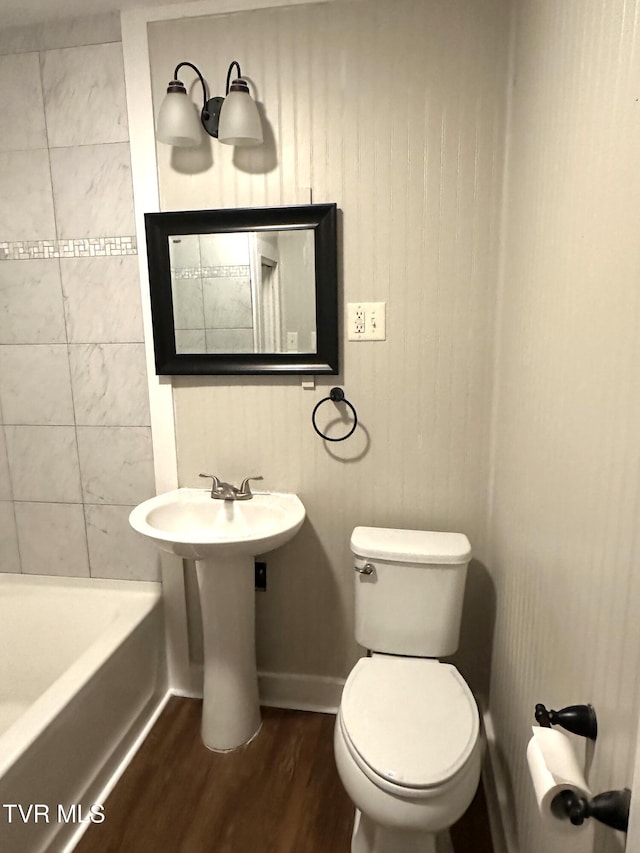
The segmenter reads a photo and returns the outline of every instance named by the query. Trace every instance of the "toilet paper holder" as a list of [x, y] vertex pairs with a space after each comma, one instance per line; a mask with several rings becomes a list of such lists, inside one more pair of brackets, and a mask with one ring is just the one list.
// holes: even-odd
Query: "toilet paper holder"
[[616, 830], [627, 832], [628, 828], [631, 793], [630, 789], [626, 788], [620, 790], [608, 791], [595, 796], [590, 800], [580, 797], [575, 791], [569, 790], [561, 791], [554, 799], [551, 805], [552, 812], [558, 817], [568, 817], [571, 823], [576, 826], [582, 825], [585, 819], [592, 817], [604, 824]]
[[535, 704], [535, 718], [540, 726], [548, 728], [554, 725], [558, 725], [571, 733], [594, 740], [597, 738], [597, 720], [594, 708], [590, 705], [574, 705], [566, 707], [558, 711], [548, 709], [542, 704]]

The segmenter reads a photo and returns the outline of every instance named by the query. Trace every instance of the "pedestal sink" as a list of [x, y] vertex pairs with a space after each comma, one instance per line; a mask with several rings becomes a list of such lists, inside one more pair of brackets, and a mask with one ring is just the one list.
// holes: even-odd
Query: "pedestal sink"
[[297, 495], [282, 493], [255, 493], [248, 501], [213, 500], [208, 489], [180, 488], [145, 501], [132, 511], [129, 520], [133, 528], [153, 541], [160, 549], [184, 558], [196, 560], [202, 614], [204, 643], [204, 696], [202, 722], [202, 738], [208, 748], [219, 751], [235, 749], [251, 740], [261, 725], [255, 652], [254, 557], [283, 545], [297, 533], [305, 518], [305, 508]]

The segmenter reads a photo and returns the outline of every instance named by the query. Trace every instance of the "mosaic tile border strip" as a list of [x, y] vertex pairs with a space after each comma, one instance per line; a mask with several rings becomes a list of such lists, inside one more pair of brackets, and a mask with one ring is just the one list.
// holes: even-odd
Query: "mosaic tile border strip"
[[60, 240], [16, 241], [0, 241], [0, 260], [26, 260], [89, 257], [137, 255], [137, 242], [135, 236], [118, 236], [116, 237], [96, 237]]
[[193, 267], [173, 268], [171, 270], [173, 278], [178, 279], [221, 278], [246, 277], [250, 275], [250, 265], [231, 265], [229, 266]]

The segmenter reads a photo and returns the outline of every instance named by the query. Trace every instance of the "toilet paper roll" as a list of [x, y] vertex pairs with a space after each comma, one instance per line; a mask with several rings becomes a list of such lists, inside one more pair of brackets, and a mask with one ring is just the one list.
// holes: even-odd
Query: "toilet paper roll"
[[557, 802], [554, 809], [553, 802], [561, 791], [569, 790], [586, 799], [591, 799], [591, 794], [571, 742], [568, 737], [561, 732], [550, 728], [532, 727], [533, 736], [527, 746], [527, 759], [538, 805], [543, 822], [555, 831], [574, 833], [579, 832], [587, 823], [579, 827], [573, 826], [567, 817], [557, 810]]

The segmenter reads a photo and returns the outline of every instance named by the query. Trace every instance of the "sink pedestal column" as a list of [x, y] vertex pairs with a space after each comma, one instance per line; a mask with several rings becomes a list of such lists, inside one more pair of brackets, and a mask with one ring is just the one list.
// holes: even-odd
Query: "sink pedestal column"
[[204, 696], [202, 720], [202, 739], [209, 749], [220, 751], [232, 750], [248, 742], [258, 731], [261, 723], [255, 651], [255, 589], [254, 558], [249, 556], [234, 556], [226, 554], [219, 559], [197, 561], [196, 566], [202, 613], [204, 645]]

